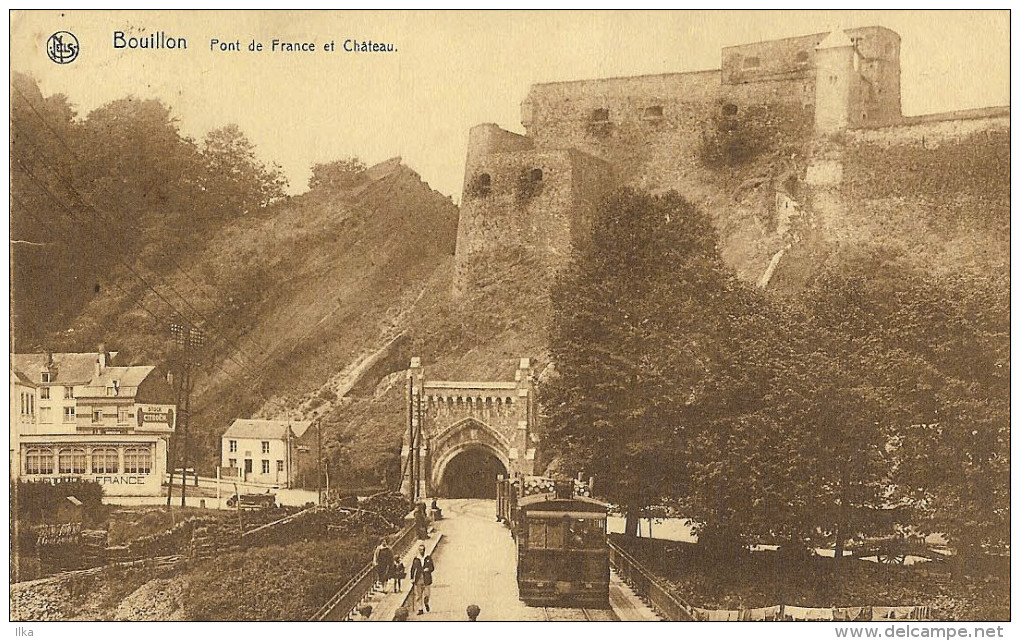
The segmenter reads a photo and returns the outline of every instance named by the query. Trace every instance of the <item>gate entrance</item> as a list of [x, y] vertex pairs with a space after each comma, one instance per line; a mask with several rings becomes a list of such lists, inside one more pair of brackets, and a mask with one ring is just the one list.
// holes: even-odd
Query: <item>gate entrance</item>
[[496, 485], [498, 477], [507, 475], [507, 470], [501, 461], [490, 452], [482, 448], [467, 448], [450, 459], [442, 473], [436, 489], [439, 496], [450, 498], [478, 498], [491, 499], [496, 497]]
[[496, 475], [534, 474], [537, 440], [533, 431], [535, 414], [534, 385], [529, 358], [521, 359], [513, 381], [431, 381], [426, 379], [419, 358], [413, 358], [408, 372], [404, 442], [401, 455], [402, 471], [401, 492], [414, 500], [439, 495], [450, 497], [494, 497]]

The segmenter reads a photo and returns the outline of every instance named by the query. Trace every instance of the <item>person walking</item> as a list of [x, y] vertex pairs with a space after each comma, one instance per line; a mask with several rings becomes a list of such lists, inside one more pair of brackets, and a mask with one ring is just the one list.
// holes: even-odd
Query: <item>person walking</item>
[[424, 502], [420, 502], [416, 504], [414, 516], [416, 535], [419, 540], [424, 540], [429, 537], [428, 526], [428, 518], [426, 512], [426, 507]]
[[414, 606], [417, 610], [417, 614], [421, 615], [430, 610], [431, 586], [433, 582], [433, 574], [435, 570], [435, 565], [431, 556], [427, 554], [425, 545], [419, 545], [417, 554], [412, 562], [410, 573], [412, 584]]
[[393, 568], [394, 559], [393, 550], [389, 547], [387, 537], [383, 537], [376, 549], [375, 548], [373, 559], [377, 576], [377, 581], [384, 591]]

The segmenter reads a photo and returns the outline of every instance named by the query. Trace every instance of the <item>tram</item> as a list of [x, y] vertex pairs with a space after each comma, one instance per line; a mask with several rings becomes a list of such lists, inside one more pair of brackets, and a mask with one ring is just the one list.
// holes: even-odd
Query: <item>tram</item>
[[519, 477], [512, 479], [500, 479], [497, 486], [497, 518], [508, 526], [517, 543], [517, 576], [520, 599], [529, 605], [544, 606], [609, 608], [609, 563], [607, 529], [607, 505], [591, 497], [591, 485], [576, 480], [541, 477]]

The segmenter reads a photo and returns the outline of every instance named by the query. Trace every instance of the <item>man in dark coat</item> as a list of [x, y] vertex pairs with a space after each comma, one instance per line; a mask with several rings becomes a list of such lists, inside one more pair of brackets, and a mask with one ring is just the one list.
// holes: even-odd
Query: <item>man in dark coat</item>
[[384, 590], [391, 574], [394, 562], [393, 550], [389, 547], [387, 538], [385, 536], [380, 542], [374, 553], [374, 562], [377, 575], [377, 580]]
[[426, 554], [425, 545], [419, 545], [417, 554], [412, 562], [410, 573], [410, 577], [413, 585], [414, 605], [417, 609], [417, 613], [421, 615], [426, 611], [430, 611], [431, 586], [433, 582], [434, 562], [431, 556]]

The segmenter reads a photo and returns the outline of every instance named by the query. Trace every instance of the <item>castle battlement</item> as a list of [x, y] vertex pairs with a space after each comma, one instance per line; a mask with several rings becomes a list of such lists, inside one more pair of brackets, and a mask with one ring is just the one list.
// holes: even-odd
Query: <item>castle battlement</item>
[[[478, 125], [470, 132], [457, 248], [458, 290], [470, 286], [470, 258], [492, 249], [522, 246], [542, 258], [550, 271], [562, 266], [605, 191], [620, 184], [655, 191], [676, 189], [698, 203], [710, 202], [714, 212], [721, 208], [710, 186], [706, 186], [705, 140], [739, 129], [744, 121], [757, 128], [763, 123], [781, 138], [785, 164], [793, 168], [794, 181], [825, 174], [829, 188], [842, 172], [838, 158], [812, 158], [811, 148], [828, 149], [843, 133], [921, 124], [925, 118], [902, 118], [900, 98], [900, 36], [887, 28], [872, 26], [725, 47], [721, 51], [720, 68], [713, 70], [533, 84], [520, 109], [526, 136], [506, 131], [493, 124]], [[1001, 113], [983, 111], [960, 118], [1002, 118]], [[786, 246], [787, 238], [757, 244]]]

